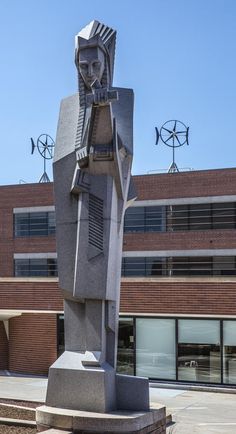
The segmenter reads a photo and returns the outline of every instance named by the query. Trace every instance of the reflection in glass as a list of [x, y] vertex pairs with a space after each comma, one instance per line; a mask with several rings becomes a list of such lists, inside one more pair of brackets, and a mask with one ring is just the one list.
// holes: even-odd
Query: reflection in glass
[[223, 321], [223, 379], [224, 383], [229, 384], [236, 384], [236, 321], [226, 320], [228, 321]]
[[216, 383], [220, 383], [221, 379], [220, 342], [220, 322], [217, 320], [179, 320], [178, 323], [179, 330], [178, 359], [178, 380]]
[[175, 320], [171, 319], [146, 319], [138, 318], [136, 321], [136, 374], [142, 376], [146, 376], [150, 378], [169, 379], [176, 380], [175, 357]]
[[120, 318], [119, 323], [118, 347], [117, 360], [117, 372], [124, 374], [134, 375], [134, 339], [133, 318]]
[[220, 345], [202, 344], [179, 344], [178, 349], [178, 379], [184, 381], [193, 381], [207, 383], [220, 383], [221, 379], [220, 358]]
[[65, 351], [65, 347], [64, 332], [64, 314], [60, 314], [59, 316], [58, 314], [58, 327], [57, 334], [58, 332], [57, 353], [58, 357]]

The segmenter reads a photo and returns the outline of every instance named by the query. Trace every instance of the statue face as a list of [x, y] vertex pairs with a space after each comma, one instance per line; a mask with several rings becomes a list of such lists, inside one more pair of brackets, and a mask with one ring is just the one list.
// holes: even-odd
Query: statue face
[[91, 88], [91, 86], [97, 79], [100, 83], [104, 71], [105, 65], [105, 57], [103, 51], [97, 47], [87, 48], [82, 49], [79, 53], [79, 70], [87, 88]]

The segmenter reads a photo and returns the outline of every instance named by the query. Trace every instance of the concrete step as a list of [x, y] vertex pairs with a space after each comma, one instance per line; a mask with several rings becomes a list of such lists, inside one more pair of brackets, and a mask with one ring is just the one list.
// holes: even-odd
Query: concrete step
[[36, 421], [29, 420], [17, 419], [8, 418], [0, 417], [0, 426], [1, 424], [8, 425], [18, 426], [27, 427], [36, 427]]

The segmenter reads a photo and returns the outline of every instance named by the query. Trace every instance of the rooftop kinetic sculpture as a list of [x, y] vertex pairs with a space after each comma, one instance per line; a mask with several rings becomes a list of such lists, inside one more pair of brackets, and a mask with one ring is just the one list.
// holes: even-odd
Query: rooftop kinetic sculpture
[[168, 173], [174, 173], [179, 172], [178, 166], [175, 161], [175, 149], [180, 147], [185, 144], [189, 145], [189, 128], [182, 122], [178, 120], [169, 120], [163, 124], [159, 132], [158, 128], [155, 126], [156, 136], [156, 145], [158, 145], [159, 139], [167, 146], [172, 148], [172, 162], [168, 170]]
[[149, 409], [148, 379], [116, 375], [116, 361], [120, 288], [120, 276], [122, 249], [124, 212], [129, 203], [135, 196], [132, 186], [131, 171], [133, 148], [133, 90], [112, 87], [116, 32], [112, 29], [94, 20], [76, 36], [75, 62], [78, 71], [79, 93], [67, 98], [62, 101], [57, 133], [54, 161], [54, 180], [56, 215], [59, 283], [65, 302], [65, 351], [50, 369], [46, 402], [48, 406], [90, 411], [103, 413], [114, 409], [145, 410]]

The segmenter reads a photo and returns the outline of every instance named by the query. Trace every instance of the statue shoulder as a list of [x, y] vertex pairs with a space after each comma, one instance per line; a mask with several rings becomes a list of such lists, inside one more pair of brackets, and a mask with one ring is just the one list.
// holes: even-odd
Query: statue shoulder
[[133, 101], [134, 97], [134, 93], [133, 89], [128, 88], [112, 87], [112, 90], [117, 90], [118, 94], [123, 98], [121, 99], [126, 98], [130, 100], [131, 98]]
[[57, 127], [56, 142], [54, 157], [54, 162], [61, 159], [69, 154], [74, 152], [76, 132], [77, 132], [77, 126], [79, 114], [79, 94], [77, 93], [65, 98], [61, 101], [59, 118]]
[[63, 109], [68, 109], [70, 107], [78, 107], [79, 105], [79, 93], [76, 93], [74, 94], [64, 98], [61, 100], [60, 111]]

